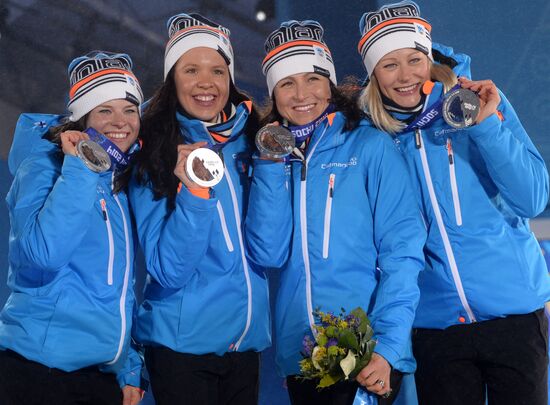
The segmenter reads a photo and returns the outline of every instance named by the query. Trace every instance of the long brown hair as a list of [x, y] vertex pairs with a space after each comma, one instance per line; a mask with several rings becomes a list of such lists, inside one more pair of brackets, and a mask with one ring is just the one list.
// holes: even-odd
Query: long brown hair
[[[166, 197], [170, 208], [174, 208], [179, 180], [173, 171], [177, 161], [177, 146], [183, 142], [176, 114], [179, 107], [176, 90], [176, 86], [172, 69], [165, 80], [160, 86], [146, 106], [142, 117], [141, 136], [141, 148], [132, 161], [133, 171], [139, 184], [149, 184], [153, 191], [155, 199]], [[258, 128], [259, 116], [253, 108], [246, 123], [245, 132], [249, 138], [249, 143], [253, 145], [251, 140]], [[229, 103], [236, 105], [251, 98], [235, 86], [230, 79]]]

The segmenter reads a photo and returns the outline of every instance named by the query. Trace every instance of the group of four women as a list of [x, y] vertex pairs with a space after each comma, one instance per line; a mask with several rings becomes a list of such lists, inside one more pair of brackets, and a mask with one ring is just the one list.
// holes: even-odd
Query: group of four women
[[[431, 41], [431, 27], [413, 1], [402, 1], [361, 16], [359, 50], [368, 74], [368, 83], [356, 94], [337, 86], [334, 64], [321, 27], [316, 21], [286, 21], [267, 38], [262, 66], [271, 102], [261, 120], [249, 98], [234, 85], [234, 56], [227, 29], [197, 14], [179, 14], [169, 19], [163, 84], [142, 109], [143, 96], [127, 55], [95, 52], [74, 60], [70, 66], [70, 116], [26, 114], [19, 119], [8, 164], [15, 178], [7, 198], [11, 223], [8, 284], [12, 291], [0, 317], [0, 398], [7, 404], [137, 404], [142, 397], [141, 360], [135, 342], [142, 346], [153, 393], [157, 404], [256, 404], [258, 399], [260, 353], [272, 343], [266, 268], [280, 268], [281, 276], [275, 314], [276, 364], [286, 381], [292, 404], [352, 404], [359, 385], [378, 396], [378, 404], [392, 404], [405, 373], [414, 373], [420, 404], [520, 404], [547, 404], [547, 322], [542, 307], [550, 298], [548, 271], [527, 220], [544, 210], [548, 197], [548, 175], [544, 163], [507, 100], [490, 81], [469, 81], [469, 58]], [[368, 313], [377, 341], [372, 359], [356, 378], [319, 391], [315, 382], [299, 378], [303, 336], [315, 334], [313, 311], [337, 312], [362, 306]], [[475, 92], [481, 103], [475, 125], [457, 129], [439, 118], [441, 111], [433, 109], [456, 84]], [[260, 124], [283, 125], [293, 134], [297, 147], [283, 160], [262, 156], [253, 146]], [[198, 148], [214, 149], [223, 160], [223, 178], [216, 186], [205, 187], [192, 180], [186, 169], [188, 156]], [[134, 251], [137, 239], [144, 253], [148, 275], [142, 304], [136, 310], [132, 286]], [[97, 170], [101, 159], [89, 154], [90, 138], [108, 152], [109, 170]]]

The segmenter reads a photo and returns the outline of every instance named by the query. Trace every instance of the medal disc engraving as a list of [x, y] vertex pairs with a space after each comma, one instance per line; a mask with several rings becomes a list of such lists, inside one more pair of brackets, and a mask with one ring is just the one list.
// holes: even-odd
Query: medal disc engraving
[[290, 131], [283, 127], [274, 125], [268, 125], [261, 128], [257, 133], [255, 139], [256, 145], [262, 156], [270, 158], [283, 158], [291, 153], [295, 146], [295, 141], [294, 137]]
[[223, 162], [218, 154], [210, 149], [204, 148], [197, 148], [188, 155], [186, 165], [186, 173], [191, 180], [200, 186], [205, 187], [212, 187], [219, 183], [223, 179], [224, 169]]
[[78, 143], [76, 147], [77, 152], [77, 156], [81, 159], [88, 168], [93, 171], [99, 173], [109, 170], [111, 166], [111, 162], [110, 158], [108, 154], [100, 145], [93, 141], [89, 140], [83, 140]]
[[443, 102], [442, 113], [444, 120], [451, 126], [455, 128], [463, 128], [474, 124], [480, 110], [480, 102], [478, 96], [473, 91], [463, 88], [459, 88], [447, 94]]

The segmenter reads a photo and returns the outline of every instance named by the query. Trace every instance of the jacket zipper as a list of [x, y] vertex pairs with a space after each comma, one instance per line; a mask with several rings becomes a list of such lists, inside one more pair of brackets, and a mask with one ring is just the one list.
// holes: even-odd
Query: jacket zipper
[[247, 318], [244, 331], [232, 349], [237, 352], [241, 344], [247, 334], [250, 327], [252, 315], [252, 289], [247, 258], [246, 258], [243, 240], [241, 228], [241, 220], [236, 192], [232, 182], [231, 177], [227, 168], [224, 168], [224, 172], [229, 188], [232, 200], [235, 219], [237, 232], [241, 254], [242, 264], [247, 286], [248, 299], [247, 312]]
[[217, 208], [222, 228], [222, 232], [224, 236], [227, 247], [230, 253], [234, 251], [234, 247], [230, 237], [224, 213], [223, 208], [220, 201], [218, 201], [217, 204]]
[[304, 268], [306, 280], [306, 303], [308, 319], [313, 336], [317, 336], [317, 332], [314, 326], [315, 324], [315, 320], [313, 314], [312, 296], [311, 287], [311, 271], [310, 267], [307, 234], [307, 213], [306, 202], [307, 180], [307, 166], [317, 146], [325, 134], [329, 126], [325, 124], [325, 128], [317, 141], [310, 150], [306, 159], [302, 163], [300, 185], [300, 219], [301, 241], [302, 252], [304, 264]]
[[113, 285], [113, 276], [114, 254], [114, 243], [112, 230], [110, 220], [107, 209], [105, 199], [101, 199], [100, 202], [103, 218], [105, 222], [107, 231], [109, 248], [108, 270], [107, 277], [107, 281], [108, 285]]
[[449, 162], [450, 180], [454, 209], [455, 213], [456, 223], [460, 227], [462, 224], [462, 220], [460, 204], [456, 176], [455, 171], [455, 167], [454, 156], [452, 146], [452, 142], [449, 137], [447, 140], [447, 150]]
[[119, 308], [121, 319], [121, 331], [118, 350], [113, 360], [107, 364], [109, 365], [117, 362], [123, 351], [124, 343], [126, 339], [126, 326], [127, 322], [126, 317], [126, 299], [128, 288], [130, 273], [130, 265], [131, 261], [130, 256], [130, 246], [128, 226], [126, 217], [118, 196], [114, 195], [114, 198], [120, 210], [124, 228], [126, 259], [126, 265], [121, 295], [119, 303]]
[[420, 145], [417, 149], [419, 150], [424, 174], [430, 198], [431, 203], [439, 230], [443, 241], [446, 254], [448, 259], [456, 289], [463, 307], [468, 315], [470, 322], [476, 322], [476, 319], [466, 297], [452, 248], [450, 242], [443, 220], [433, 185], [425, 148], [423, 147], [422, 136], [420, 129], [415, 129], [415, 138], [419, 140]]
[[328, 253], [330, 237], [331, 213], [333, 199], [335, 179], [335, 175], [333, 172], [329, 177], [329, 181], [325, 208], [324, 227], [323, 250], [322, 254], [324, 259], [328, 259]]

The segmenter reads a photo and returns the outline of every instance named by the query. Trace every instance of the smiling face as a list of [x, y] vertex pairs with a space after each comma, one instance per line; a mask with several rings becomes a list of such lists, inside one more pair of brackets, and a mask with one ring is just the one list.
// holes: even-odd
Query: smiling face
[[193, 117], [208, 122], [214, 122], [228, 101], [230, 84], [230, 76], [227, 63], [216, 50], [204, 47], [198, 47], [188, 51], [181, 56], [174, 67], [174, 79], [178, 101], [185, 111]]
[[135, 142], [138, 136], [140, 127], [140, 118], [138, 108], [135, 104], [123, 99], [115, 99], [104, 103], [94, 108], [88, 115], [86, 121], [86, 126], [93, 128], [104, 135], [118, 147], [121, 151], [126, 152]]
[[286, 77], [278, 82], [274, 89], [274, 96], [277, 109], [282, 117], [289, 121], [292, 125], [304, 125], [309, 123], [319, 117], [328, 106], [331, 95], [330, 84], [329, 79], [321, 75], [314, 73], [301, 73]]
[[385, 55], [377, 64], [374, 70], [374, 74], [378, 81], [381, 92], [387, 97], [402, 107], [414, 107], [420, 102], [422, 85], [430, 78], [430, 65], [428, 57], [423, 53], [415, 49], [409, 48], [403, 48], [391, 52]]

